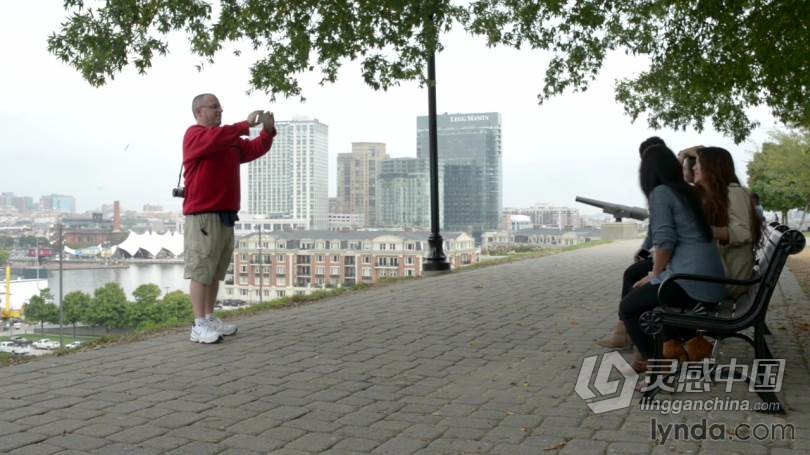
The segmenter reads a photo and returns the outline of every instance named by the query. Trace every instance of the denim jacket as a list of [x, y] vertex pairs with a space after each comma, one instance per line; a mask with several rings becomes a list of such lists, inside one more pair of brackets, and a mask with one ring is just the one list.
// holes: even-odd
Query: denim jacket
[[[679, 273], [706, 275], [721, 278], [725, 277], [724, 267], [716, 245], [711, 239], [704, 239], [700, 231], [696, 217], [671, 188], [665, 185], [659, 185], [653, 189], [649, 196], [650, 220], [652, 242], [656, 250], [672, 251], [672, 256], [665, 270], [651, 281], [652, 284], [659, 284], [669, 276]], [[689, 296], [699, 301], [710, 302], [719, 302], [726, 297], [726, 288], [721, 284], [681, 280], [677, 282]]]

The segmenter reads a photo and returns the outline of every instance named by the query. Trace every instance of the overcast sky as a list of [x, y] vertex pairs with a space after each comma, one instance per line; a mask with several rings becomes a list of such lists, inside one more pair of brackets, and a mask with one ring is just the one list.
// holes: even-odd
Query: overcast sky
[[[302, 84], [307, 101], [280, 100], [272, 105], [262, 93], [247, 95], [250, 64], [254, 61], [247, 53], [240, 58], [222, 52], [215, 64], [198, 73], [195, 67], [201, 59], [191, 56], [183, 36], [170, 42], [170, 55], [156, 58], [147, 76], [140, 76], [130, 68], [106, 86], [94, 89], [75, 72], [47, 52], [47, 36], [65, 19], [61, 1], [3, 1], [0, 11], [0, 85], [4, 94], [0, 106], [0, 191], [38, 197], [52, 193], [75, 195], [80, 212], [119, 200], [125, 209], [140, 209], [144, 203], [155, 203], [179, 212], [180, 201], [169, 197], [181, 163], [181, 142], [184, 131], [193, 121], [189, 101], [200, 92], [217, 93], [224, 108], [223, 123], [241, 122], [252, 109], [272, 110], [280, 121], [299, 115], [313, 116], [329, 126], [329, 196], [335, 196], [336, 153], [350, 152], [351, 142], [385, 142], [392, 157], [416, 156], [416, 116], [427, 114], [427, 91], [410, 82], [387, 92], [375, 92], [363, 84], [358, 65], [349, 63], [342, 69], [336, 85], [317, 86], [318, 74], [304, 77]], [[526, 206], [539, 202], [578, 207], [585, 213], [595, 211], [573, 201], [576, 194], [631, 205], [645, 205], [637, 183], [638, 142], [653, 134], [663, 137], [674, 150], [697, 144], [724, 146], [734, 154], [738, 175], [745, 180], [745, 165], [771, 129], [778, 126], [763, 108], [753, 114], [763, 123], [747, 143], [739, 145], [710, 129], [700, 134], [693, 131], [650, 130], [643, 118], [633, 124], [614, 100], [613, 82], [644, 69], [644, 59], [612, 54], [600, 76], [586, 93], [562, 95], [539, 107], [535, 95], [540, 92], [548, 56], [537, 51], [486, 48], [481, 39], [471, 38], [459, 31], [444, 37], [445, 51], [437, 56], [437, 103], [439, 112], [498, 112], [502, 113], [503, 161], [503, 202], [505, 207]]]

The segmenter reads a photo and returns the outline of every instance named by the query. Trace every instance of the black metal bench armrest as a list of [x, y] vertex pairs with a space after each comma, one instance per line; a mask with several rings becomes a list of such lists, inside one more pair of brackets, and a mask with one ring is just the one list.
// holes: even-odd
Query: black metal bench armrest
[[762, 275], [757, 274], [749, 280], [740, 280], [693, 274], [675, 274], [662, 281], [658, 291], [658, 299], [659, 305], [645, 313], [642, 317], [648, 327], [641, 329], [647, 334], [654, 335], [660, 332], [664, 325], [676, 327], [693, 328], [699, 327], [705, 330], [722, 330], [730, 327], [728, 321], [719, 320], [711, 314], [713, 304], [721, 305], [729, 302], [724, 300], [720, 302], [701, 302], [690, 308], [667, 304], [666, 300], [667, 296], [666, 292], [679, 280], [685, 280], [745, 286], [751, 286], [762, 281]]
[[674, 274], [663, 281], [658, 290], [658, 300], [661, 305], [667, 305], [662, 299], [669, 287], [675, 284], [678, 280], [685, 280], [702, 282], [717, 283], [728, 285], [747, 286], [751, 286], [760, 282], [762, 279], [762, 275], [756, 275], [750, 279], [746, 280], [739, 280], [727, 278], [721, 278], [712, 276], [689, 274]]

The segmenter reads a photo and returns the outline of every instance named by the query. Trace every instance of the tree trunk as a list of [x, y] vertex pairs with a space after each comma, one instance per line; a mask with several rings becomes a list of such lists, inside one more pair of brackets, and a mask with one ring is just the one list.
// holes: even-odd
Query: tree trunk
[[787, 210], [783, 210], [782, 213], [782, 217], [780, 221], [781, 223], [782, 224], [787, 226], [788, 224], [788, 218], [787, 216], [788, 212]]
[[800, 230], [804, 228], [804, 225], [806, 218], [808, 210], [810, 210], [810, 206], [803, 208], [802, 216], [798, 227]]
[[41, 321], [41, 326], [40, 335], [43, 335], [44, 333], [44, 320]]
[[73, 341], [76, 341], [76, 323], [73, 323]]

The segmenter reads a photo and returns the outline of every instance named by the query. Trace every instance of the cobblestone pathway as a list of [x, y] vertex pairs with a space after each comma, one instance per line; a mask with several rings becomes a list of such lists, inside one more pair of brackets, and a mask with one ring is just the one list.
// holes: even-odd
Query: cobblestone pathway
[[[605, 352], [593, 342], [614, 325], [620, 276], [637, 244], [621, 242], [539, 259], [392, 285], [293, 309], [270, 312], [241, 321], [239, 334], [216, 346], [190, 344], [187, 332], [0, 369], [0, 453], [89, 453], [266, 453], [289, 454], [318, 453], [492, 453], [496, 454], [701, 453], [789, 454], [810, 452], [810, 378], [808, 365], [810, 306], [791, 274], [785, 272], [769, 318], [772, 352], [788, 361], [781, 397], [789, 409], [785, 418], [746, 412], [685, 412], [667, 415], [639, 410], [637, 398], [629, 408], [595, 416], [573, 390], [584, 357]], [[652, 441], [651, 418], [660, 423], [738, 423], [790, 423], [796, 426], [795, 441]], [[750, 352], [730, 341], [724, 351], [751, 357]], [[755, 400], [757, 396], [735, 389], [734, 398]], [[726, 397], [722, 390], [709, 396]]]

